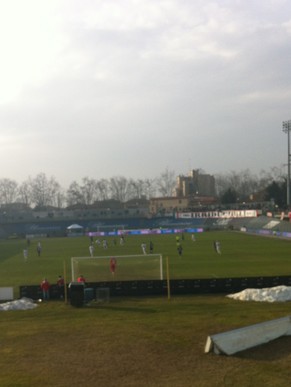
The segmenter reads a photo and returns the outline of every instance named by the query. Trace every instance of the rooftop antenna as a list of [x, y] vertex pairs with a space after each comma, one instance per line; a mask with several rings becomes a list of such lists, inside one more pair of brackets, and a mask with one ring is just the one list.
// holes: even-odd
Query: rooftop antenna
[[188, 160], [189, 165], [188, 168], [189, 173], [191, 173], [192, 167], [192, 162], [190, 157]]

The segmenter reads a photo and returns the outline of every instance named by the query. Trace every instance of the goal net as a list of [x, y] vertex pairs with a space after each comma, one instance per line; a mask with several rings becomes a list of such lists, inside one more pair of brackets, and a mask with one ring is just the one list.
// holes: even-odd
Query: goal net
[[163, 258], [161, 254], [149, 254], [147, 255], [132, 255], [110, 256], [86, 257], [72, 257], [71, 262], [72, 282], [77, 281], [78, 276], [83, 275], [87, 283], [88, 282], [104, 282], [117, 280], [122, 281], [149, 280], [163, 280]]

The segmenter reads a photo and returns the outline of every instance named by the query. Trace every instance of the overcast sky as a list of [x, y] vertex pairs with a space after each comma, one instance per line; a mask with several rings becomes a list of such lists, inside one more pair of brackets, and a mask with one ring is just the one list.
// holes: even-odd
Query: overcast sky
[[0, 131], [0, 152], [1, 178], [13, 179], [20, 183], [42, 172], [49, 177], [53, 176], [65, 188], [73, 181], [81, 182], [84, 177], [98, 179], [119, 176], [136, 179], [157, 177], [167, 168], [178, 174], [188, 174], [190, 169], [202, 168], [206, 173], [216, 174], [249, 169], [255, 174], [287, 163], [287, 135], [282, 132], [282, 121], [291, 119], [291, 4], [289, 0], [223, 0], [217, 1], [197, 0], [0, 0]]

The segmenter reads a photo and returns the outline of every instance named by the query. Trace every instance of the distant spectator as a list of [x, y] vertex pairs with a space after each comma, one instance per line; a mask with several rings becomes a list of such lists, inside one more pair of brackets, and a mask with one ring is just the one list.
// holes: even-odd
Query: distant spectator
[[43, 300], [49, 300], [50, 296], [49, 298], [49, 293], [50, 285], [47, 279], [45, 278], [44, 277], [43, 281], [42, 281], [40, 286], [43, 294]]
[[85, 284], [86, 282], [86, 281], [83, 275], [80, 275], [77, 280], [77, 282]]
[[57, 280], [57, 285], [59, 297], [61, 299], [65, 298], [64, 297], [64, 285], [65, 287], [64, 279], [60, 274]]

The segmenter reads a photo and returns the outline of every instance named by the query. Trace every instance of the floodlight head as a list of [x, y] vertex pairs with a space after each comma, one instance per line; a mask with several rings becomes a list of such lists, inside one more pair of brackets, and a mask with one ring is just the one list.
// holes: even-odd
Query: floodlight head
[[289, 121], [283, 121], [282, 125], [283, 129], [283, 132], [288, 133], [291, 129], [291, 120], [287, 120]]

